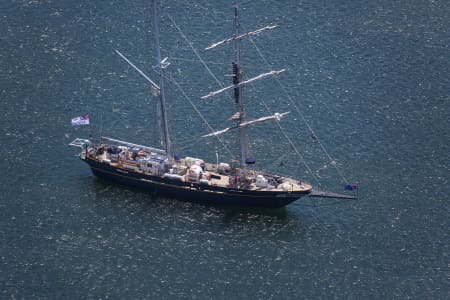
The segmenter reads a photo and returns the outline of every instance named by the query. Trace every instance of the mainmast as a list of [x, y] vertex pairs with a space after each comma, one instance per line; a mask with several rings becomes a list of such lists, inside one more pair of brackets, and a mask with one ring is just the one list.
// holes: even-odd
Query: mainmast
[[233, 43], [234, 49], [234, 60], [232, 63], [232, 68], [233, 84], [210, 93], [200, 98], [206, 99], [232, 89], [234, 92], [234, 97], [236, 109], [236, 113], [230, 118], [236, 122], [236, 125], [203, 136], [216, 136], [225, 133], [232, 129], [238, 129], [239, 134], [240, 156], [241, 175], [244, 180], [246, 178], [247, 168], [248, 143], [247, 126], [257, 123], [272, 120], [278, 120], [282, 117], [290, 112], [280, 113], [276, 113], [271, 116], [264, 117], [249, 121], [246, 121], [245, 107], [243, 97], [243, 86], [266, 77], [269, 76], [277, 75], [285, 71], [285, 69], [276, 71], [274, 70], [249, 79], [243, 80], [242, 71], [242, 67], [240, 57], [240, 43], [242, 39], [258, 34], [264, 31], [273, 29], [277, 27], [276, 25], [268, 26], [249, 32], [240, 35], [240, 26], [238, 17], [237, 6], [234, 6], [234, 33], [232, 37], [222, 40], [211, 45], [205, 49], [212, 49], [218, 46], [229, 43]]
[[[234, 55], [235, 57], [232, 63], [233, 78], [234, 92], [235, 103], [237, 110], [237, 116], [236, 120], [239, 125], [245, 123], [245, 109], [243, 101], [243, 96], [242, 94], [243, 86], [238, 84], [242, 81], [242, 74], [240, 58], [240, 39], [238, 39], [239, 35], [240, 24], [239, 23], [237, 5], [234, 8], [234, 34], [233, 38], [234, 42]], [[241, 167], [243, 173], [242, 175], [244, 179], [246, 176], [246, 161], [248, 150], [247, 140], [248, 140], [247, 134], [247, 130], [246, 126], [239, 126], [240, 161]]]
[[153, 0], [153, 10], [154, 30], [156, 46], [157, 54], [157, 63], [156, 68], [158, 69], [160, 77], [159, 85], [160, 111], [160, 127], [162, 135], [162, 141], [164, 149], [170, 160], [171, 160], [171, 147], [170, 143], [168, 126], [167, 111], [165, 96], [164, 87], [164, 68], [167, 66], [164, 58], [164, 61], [161, 60], [160, 45], [159, 32], [159, 28], [158, 24], [159, 22], [159, 18], [157, 0]]

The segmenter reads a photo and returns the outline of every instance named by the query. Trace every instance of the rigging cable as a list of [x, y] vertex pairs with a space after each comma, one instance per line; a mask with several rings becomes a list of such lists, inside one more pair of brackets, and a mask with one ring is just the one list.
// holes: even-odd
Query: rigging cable
[[[222, 89], [224, 86], [214, 74], [200, 55], [196, 49], [191, 42], [183, 32], [180, 27], [176, 24], [172, 17], [168, 13], [168, 17], [174, 26], [191, 49], [202, 64], [208, 72], [219, 85]], [[178, 83], [171, 76], [171, 79], [177, 86], [199, 115], [211, 131], [212, 132], [216, 132], [197, 108], [190, 99]], [[223, 140], [218, 136], [216, 136], [225, 149], [234, 160], [235, 157], [225, 144]]]
[[189, 46], [208, 72], [222, 88], [224, 87], [223, 85], [213, 73], [206, 63], [201, 57], [196, 49], [195, 49], [190, 41], [182, 31], [179, 26], [178, 26], [170, 15], [168, 15], [168, 16], [172, 23]]
[[[211, 131], [211, 133], [215, 131], [206, 119], [191, 100], [176, 80], [169, 74], [165, 75], [170, 81], [176, 85], [176, 86], [186, 99], [191, 105], [203, 121]], [[224, 142], [219, 136], [216, 136], [219, 141], [227, 152], [230, 154], [231, 158], [235, 158], [234, 157], [233, 155]]]
[[[305, 166], [310, 174], [313, 176], [317, 183], [319, 183], [318, 179], [309, 166], [303, 157], [295, 146], [291, 139], [288, 136], [284, 128], [281, 126], [280, 122], [275, 122], [280, 130], [283, 134], [287, 140], [291, 148], [297, 155]], [[262, 100], [263, 105], [264, 105], [270, 114], [272, 114], [272, 113], [268, 105]]]
[[[343, 181], [348, 182], [345, 177], [339, 169], [335, 161], [327, 151], [315, 132], [291, 97], [289, 95], [279, 79], [276, 76], [275, 79], [288, 99], [294, 107], [297, 113], [298, 113], [312, 135], [318, 143], [323, 151], [329, 159], [331, 166], [332, 164]], [[192, 50], [202, 64], [215, 81], [217, 82], [219, 86], [223, 88], [224, 86], [213, 73], [206, 63], [201, 57], [190, 41], [175, 22], [172, 17], [168, 15], [169, 19]], [[319, 182], [315, 174], [311, 169], [302, 156], [279, 122], [276, 122], [280, 130], [287, 140], [292, 150], [295, 152], [307, 169], [317, 182]], [[201, 117], [210, 130], [213, 131], [213, 129], [184, 92], [176, 81], [172, 77], [171, 79], [178, 87], [189, 101], [196, 111]], [[270, 71], [270, 65], [260, 50], [251, 37], [248, 38], [257, 51], [259, 55]], [[222, 144], [231, 156], [231, 153], [222, 140], [217, 136]], [[272, 113], [266, 102], [262, 101], [267, 110]]]
[[[201, 63], [203, 62], [198, 60], [192, 59], [188, 59], [182, 58], [172, 57], [169, 59], [173, 60], [177, 60], [190, 62], [194, 62], [196, 63], [201, 62]], [[208, 64], [225, 65], [229, 65], [225, 63], [216, 62], [207, 61]]]
[[[195, 49], [190, 41], [173, 19], [170, 15], [168, 15], [169, 19], [192, 50], [202, 64], [208, 72], [221, 88], [225, 87], [218, 79], [211, 70], [206, 63], [201, 57], [197, 50]], [[297, 149], [285, 131], [278, 122], [276, 122], [280, 130], [284, 135], [288, 142], [291, 148], [299, 157], [311, 175], [318, 183], [318, 181], [314, 173], [306, 162], [303, 157]], [[272, 114], [272, 113], [266, 103], [263, 100], [263, 103], [268, 111]], [[193, 103], [191, 103], [195, 110], [201, 115], [200, 113]], [[212, 131], [212, 129], [204, 118], [201, 116], [204, 121], [208, 126]], [[183, 92], [183, 93], [187, 99], [189, 97]], [[267, 61], [263, 58], [267, 66]], [[175, 84], [181, 89], [177, 83]], [[227, 151], [231, 154], [228, 148]], [[222, 144], [224, 143], [219, 139]], [[249, 39], [253, 42], [251, 38]], [[261, 57], [263, 55], [260, 53]]]
[[[319, 139], [317, 135], [301, 112], [297, 105], [289, 95], [279, 79], [276, 76], [275, 79], [276, 80], [286, 96], [295, 109], [296, 111], [300, 116], [303, 121], [306, 125], [308, 129], [315, 138], [322, 150], [326, 155], [330, 161], [330, 164], [334, 166], [341, 179], [343, 179], [345, 183], [348, 182], [344, 175], [342, 173], [337, 166], [334, 159], [332, 158]], [[251, 37], [249, 37], [250, 42], [251, 42], [257, 51], [261, 58], [270, 70], [270, 66], [262, 53]], [[296, 150], [294, 150], [297, 154], [298, 152], [294, 145], [290, 142], [291, 146]], [[301, 157], [302, 161], [305, 161], [302, 159]]]

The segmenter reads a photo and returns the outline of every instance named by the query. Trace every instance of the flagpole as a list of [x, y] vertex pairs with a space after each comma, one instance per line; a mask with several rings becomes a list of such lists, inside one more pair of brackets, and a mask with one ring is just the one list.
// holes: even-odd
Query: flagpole
[[102, 142], [102, 138], [103, 122], [103, 114], [101, 114], [101, 121], [99, 133], [99, 143], [101, 146]]
[[92, 144], [93, 142], [93, 128], [92, 128], [90, 115], [88, 115], [89, 125], [89, 139], [91, 142]]

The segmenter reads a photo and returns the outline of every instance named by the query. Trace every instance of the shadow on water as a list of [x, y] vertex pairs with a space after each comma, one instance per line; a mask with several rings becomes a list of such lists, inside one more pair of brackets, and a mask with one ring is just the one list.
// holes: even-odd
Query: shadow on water
[[[281, 208], [260, 208], [232, 205], [206, 204], [196, 203], [180, 199], [163, 197], [154, 192], [154, 193], [146, 191], [143, 189], [129, 186], [117, 183], [111, 183], [110, 181], [100, 178], [95, 178], [93, 187], [97, 197], [101, 196], [104, 192], [112, 188], [120, 188], [121, 191], [127, 191], [136, 193], [136, 197], [134, 201], [139, 202], [146, 203], [150, 206], [151, 203], [156, 204], [164, 204], [172, 206], [177, 206], [184, 209], [188, 206], [192, 209], [197, 207], [201, 210], [208, 209], [214, 209], [222, 211], [227, 218], [230, 219], [247, 214], [248, 215], [257, 215], [274, 217], [280, 220], [287, 218], [287, 212], [285, 207]], [[109, 196], [110, 194], [105, 195]]]
[[[91, 183], [87, 204], [88, 208], [96, 218], [108, 219], [109, 226], [127, 228], [132, 231], [150, 230], [156, 235], [162, 235], [171, 231], [174, 235], [195, 233], [207, 235], [211, 238], [232, 234], [232, 239], [240, 237], [253, 239], [257, 237], [270, 240], [277, 239], [289, 240], [298, 234], [304, 235], [306, 226], [302, 220], [302, 215], [295, 211], [291, 212], [288, 207], [276, 209], [204, 205], [170, 198], [161, 197], [144, 192], [140, 189], [118, 184], [114, 184], [96, 177]], [[93, 222], [91, 219], [86, 222]]]

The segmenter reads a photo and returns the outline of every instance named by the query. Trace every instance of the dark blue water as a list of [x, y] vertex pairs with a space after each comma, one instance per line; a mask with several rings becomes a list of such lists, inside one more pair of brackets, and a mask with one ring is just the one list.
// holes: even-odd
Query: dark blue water
[[[70, 118], [90, 112], [96, 136], [102, 124], [104, 135], [155, 146], [158, 136], [154, 114], [157, 106], [146, 83], [113, 52], [117, 48], [155, 79], [151, 8], [147, 1], [46, 1], [3, 1], [0, 5], [1, 188], [0, 201], [0, 299], [124, 298], [129, 299], [194, 298], [235, 299], [257, 298], [422, 299], [448, 299], [450, 291], [449, 227], [450, 9], [447, 1], [246, 1], [240, 5], [243, 32], [272, 23], [281, 27], [252, 39], [274, 69], [289, 68], [288, 72], [279, 77], [292, 101], [281, 92], [276, 81], [267, 79], [246, 89], [250, 118], [268, 114], [266, 105], [273, 111], [293, 111], [280, 123], [308, 163], [310, 172], [293, 153], [275, 123], [251, 128], [252, 150], [261, 167], [300, 177], [340, 193], [344, 179], [360, 181], [360, 201], [343, 201], [302, 199], [283, 210], [269, 211], [206, 207], [157, 197], [95, 179], [85, 165], [75, 157], [76, 151], [66, 145], [76, 137], [88, 137], [88, 129], [70, 127]], [[164, 1], [162, 20], [162, 52], [172, 63], [168, 70], [215, 129], [225, 128], [232, 109], [226, 96], [205, 102], [199, 98], [217, 87], [170, 20], [170, 15], [220, 80], [227, 84], [231, 51], [227, 47], [208, 51], [203, 48], [230, 35], [232, 12], [229, 1]], [[214, 140], [199, 140], [199, 136], [209, 132], [182, 93], [168, 83], [172, 135], [176, 152], [215, 160], [215, 147], [225, 159], [226, 151]], [[269, 69], [252, 44], [243, 42], [244, 73], [249, 78]], [[298, 107], [338, 167], [338, 173], [310, 133], [291, 101]]]

